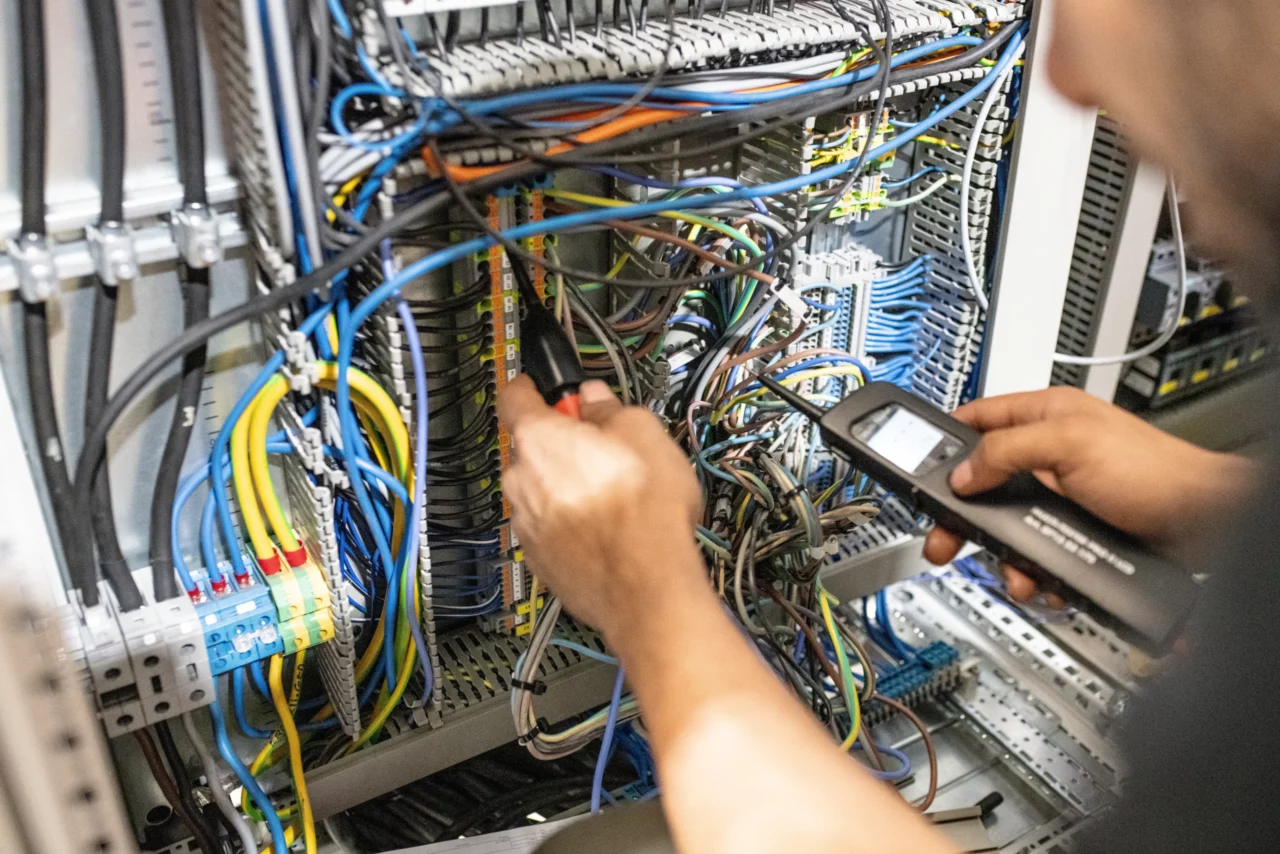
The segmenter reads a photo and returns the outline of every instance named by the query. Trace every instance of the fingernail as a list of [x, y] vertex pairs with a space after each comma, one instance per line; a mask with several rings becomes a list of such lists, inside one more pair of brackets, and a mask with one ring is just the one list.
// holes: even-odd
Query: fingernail
[[607, 384], [603, 380], [592, 379], [582, 383], [579, 388], [579, 397], [581, 402], [589, 404], [605, 401], [613, 397], [612, 393]]
[[972, 465], [970, 461], [966, 459], [956, 466], [950, 476], [949, 481], [952, 488], [957, 491], [961, 491], [973, 481], [974, 477]]

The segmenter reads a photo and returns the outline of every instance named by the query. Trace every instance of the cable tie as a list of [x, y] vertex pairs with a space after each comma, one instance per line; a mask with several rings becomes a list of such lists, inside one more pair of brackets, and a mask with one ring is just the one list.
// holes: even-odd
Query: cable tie
[[549, 724], [545, 718], [538, 718], [533, 727], [525, 733], [518, 737], [517, 743], [522, 746], [526, 746], [537, 738], [539, 734], [547, 731]]
[[547, 687], [546, 683], [540, 680], [536, 680], [532, 682], [527, 682], [523, 680], [512, 678], [509, 683], [514, 687], [523, 690], [532, 692], [535, 696], [539, 696], [545, 693]]
[[805, 491], [802, 485], [797, 484], [797, 485], [780, 496], [779, 504], [784, 504], [797, 497]]

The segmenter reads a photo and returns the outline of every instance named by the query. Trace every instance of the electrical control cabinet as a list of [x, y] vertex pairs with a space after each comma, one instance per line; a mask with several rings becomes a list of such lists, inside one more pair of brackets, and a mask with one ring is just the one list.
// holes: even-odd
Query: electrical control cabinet
[[[1125, 646], [1083, 614], [1051, 615], [1014, 606], [981, 556], [932, 572], [918, 556], [926, 519], [827, 451], [814, 428], [782, 413], [747, 372], [767, 370], [817, 402], [831, 403], [873, 379], [893, 382], [947, 410], [979, 395], [1047, 386], [1069, 277], [1081, 189], [1098, 168], [1092, 116], [1051, 93], [1042, 67], [1050, 1], [917, 0], [590, 4], [90, 0], [91, 16], [64, 0], [25, 1], [0, 10], [5, 169], [0, 179], [1, 451], [11, 475], [1, 486], [0, 564], [6, 595], [52, 616], [40, 639], [72, 665], [98, 720], [139, 850], [182, 852], [221, 835], [234, 850], [289, 847], [297, 828], [269, 818], [278, 809], [357, 851], [379, 851], [531, 821], [584, 804], [591, 795], [518, 768], [532, 756], [567, 776], [598, 747], [616, 671], [599, 636], [572, 620], [526, 566], [501, 476], [516, 450], [494, 403], [521, 371], [528, 341], [523, 302], [540, 299], [566, 328], [584, 371], [664, 421], [700, 476], [706, 508], [697, 533], [711, 583], [738, 619], [794, 627], [787, 607], [818, 608], [815, 589], [840, 602], [832, 614], [880, 676], [861, 720], [880, 745], [904, 757], [899, 792], [949, 810], [1004, 796], [985, 828], [996, 851], [1053, 851], [1114, 801], [1125, 773], [1111, 734], [1135, 691]], [[762, 645], [762, 655], [842, 735], [851, 715], [839, 687], [814, 676], [802, 640], [795, 649]], [[643, 798], [655, 788], [641, 711], [617, 699], [618, 751], [636, 766], [621, 796]], [[489, 798], [492, 812], [456, 827]]]

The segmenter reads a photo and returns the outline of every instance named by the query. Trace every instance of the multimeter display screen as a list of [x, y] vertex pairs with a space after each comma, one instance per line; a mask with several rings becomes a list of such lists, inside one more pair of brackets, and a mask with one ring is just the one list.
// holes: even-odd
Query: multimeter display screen
[[954, 456], [962, 448], [960, 441], [917, 414], [898, 404], [891, 404], [872, 413], [853, 425], [852, 434], [872, 450], [896, 467], [909, 474], [923, 475]]

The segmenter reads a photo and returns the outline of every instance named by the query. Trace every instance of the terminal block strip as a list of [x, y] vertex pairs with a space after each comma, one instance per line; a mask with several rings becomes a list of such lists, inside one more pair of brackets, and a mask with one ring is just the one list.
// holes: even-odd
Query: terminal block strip
[[[856, 27], [824, 3], [806, 2], [766, 15], [742, 8], [720, 15], [674, 17], [670, 38], [665, 24], [657, 23], [635, 34], [622, 22], [605, 28], [599, 37], [584, 28], [575, 39], [557, 44], [536, 39], [499, 39], [483, 44], [461, 44], [432, 65], [440, 76], [439, 87], [448, 97], [461, 98], [543, 86], [655, 74], [665, 61], [669, 71], [743, 62], [751, 57], [770, 57], [780, 52], [789, 57], [840, 50], [863, 41]], [[1022, 6], [985, 0], [963, 3], [944, 0], [889, 0], [895, 38], [949, 34], [964, 26], [1014, 20], [1022, 14]], [[405, 86], [404, 74], [396, 63], [388, 62], [378, 70], [394, 85]], [[406, 88], [422, 98], [436, 94], [426, 80], [410, 79]], [[874, 40], [884, 36], [869, 12], [862, 15]]]
[[107, 583], [100, 582], [100, 604], [86, 608], [76, 604], [68, 605], [63, 623], [67, 654], [79, 663], [85, 681], [95, 700], [99, 716], [109, 737], [118, 736], [205, 706], [213, 700], [213, 678], [216, 674], [203, 635], [200, 617], [186, 594], [157, 604], [144, 591], [145, 605], [131, 612], [121, 611]]

